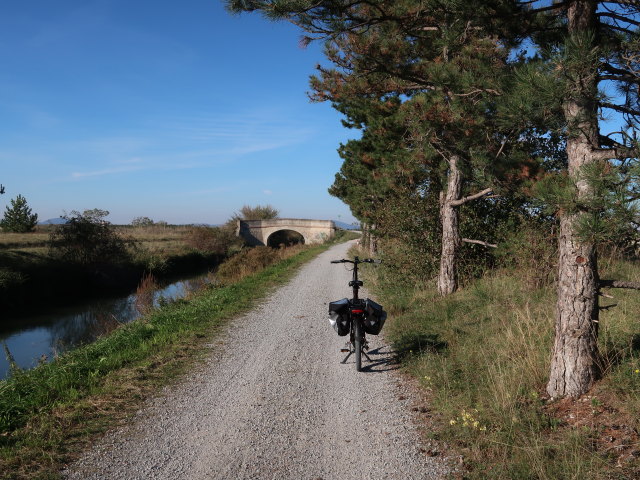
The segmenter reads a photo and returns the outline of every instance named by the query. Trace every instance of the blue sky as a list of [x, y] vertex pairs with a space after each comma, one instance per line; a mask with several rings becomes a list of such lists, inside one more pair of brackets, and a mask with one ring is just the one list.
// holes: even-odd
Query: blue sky
[[342, 162], [336, 151], [340, 143], [359, 134], [342, 128], [339, 115], [327, 104], [313, 104], [307, 99], [308, 79], [322, 58], [320, 45], [299, 48], [299, 30], [288, 23], [272, 23], [255, 14], [230, 16], [219, 0], [192, 0], [183, 3], [165, 0], [29, 0], [3, 3], [0, 20], [0, 181], [7, 188], [0, 200], [0, 210], [21, 193], [42, 221], [71, 211], [95, 208], [110, 210], [109, 221], [124, 225], [140, 215], [173, 223], [222, 223], [243, 205], [272, 204], [283, 217], [330, 219], [354, 222], [348, 208], [326, 192]]

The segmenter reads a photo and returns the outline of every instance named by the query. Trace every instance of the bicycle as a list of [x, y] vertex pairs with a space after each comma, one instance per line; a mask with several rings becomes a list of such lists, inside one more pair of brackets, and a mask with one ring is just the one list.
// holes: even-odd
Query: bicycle
[[345, 363], [351, 355], [355, 354], [356, 371], [361, 371], [363, 354], [370, 363], [372, 359], [367, 355], [368, 345], [366, 334], [378, 335], [386, 319], [386, 314], [381, 306], [369, 299], [360, 299], [358, 294], [359, 288], [363, 286], [363, 282], [358, 279], [358, 265], [362, 263], [382, 263], [378, 260], [370, 259], [360, 259], [356, 256], [354, 260], [343, 259], [339, 260], [332, 260], [331, 263], [350, 263], [354, 265], [352, 279], [349, 283], [349, 287], [352, 287], [353, 299], [344, 299], [329, 303], [329, 314], [331, 324], [340, 336], [349, 335], [350, 340], [347, 344], [347, 348], [340, 351], [348, 353], [341, 363]]

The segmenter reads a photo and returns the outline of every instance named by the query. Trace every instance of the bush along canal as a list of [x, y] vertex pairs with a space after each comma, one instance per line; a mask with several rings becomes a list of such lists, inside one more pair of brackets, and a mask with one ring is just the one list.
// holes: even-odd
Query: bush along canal
[[151, 308], [186, 297], [211, 282], [213, 277], [209, 274], [201, 274], [169, 282], [163, 286], [157, 286], [150, 277], [144, 278], [136, 293], [114, 297], [89, 300], [71, 307], [54, 307], [50, 311], [25, 317], [9, 318], [3, 322], [3, 327], [0, 331], [0, 345], [3, 351], [0, 355], [0, 380], [7, 378], [13, 367], [26, 370], [34, 367], [41, 363], [50, 361], [58, 355], [78, 346], [92, 342], [101, 336], [110, 332], [122, 324], [128, 323], [140, 317]]

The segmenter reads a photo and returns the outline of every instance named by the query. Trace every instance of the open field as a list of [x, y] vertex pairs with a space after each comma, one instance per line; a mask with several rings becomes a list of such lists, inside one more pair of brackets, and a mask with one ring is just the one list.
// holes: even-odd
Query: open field
[[[145, 227], [115, 226], [116, 231], [122, 235], [130, 237], [139, 242], [140, 246], [155, 252], [163, 252], [169, 255], [185, 251], [188, 247], [184, 242], [185, 237], [193, 227], [187, 226], [157, 226]], [[55, 226], [37, 226], [36, 231], [29, 233], [12, 233], [0, 232], [0, 253], [12, 250], [28, 253], [32, 252], [42, 254], [47, 247], [50, 233]]]

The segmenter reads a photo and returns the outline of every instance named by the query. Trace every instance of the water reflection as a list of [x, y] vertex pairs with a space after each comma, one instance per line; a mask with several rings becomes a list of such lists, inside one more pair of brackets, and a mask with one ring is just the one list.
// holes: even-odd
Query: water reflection
[[[139, 318], [140, 314], [136, 305], [137, 301], [136, 294], [124, 297], [96, 300], [84, 305], [61, 309], [46, 314], [15, 320], [15, 324], [30, 325], [18, 330], [0, 333], [0, 342], [10, 353], [16, 365], [23, 369], [34, 368], [40, 361], [49, 361], [57, 355], [77, 346], [92, 342], [100, 336], [111, 331], [120, 324], [129, 322]], [[202, 288], [210, 279], [206, 274], [196, 277], [174, 282], [153, 293], [153, 305], [157, 307], [163, 302], [174, 301]], [[6, 378], [10, 370], [10, 362], [5, 352], [0, 349], [0, 379]]]

